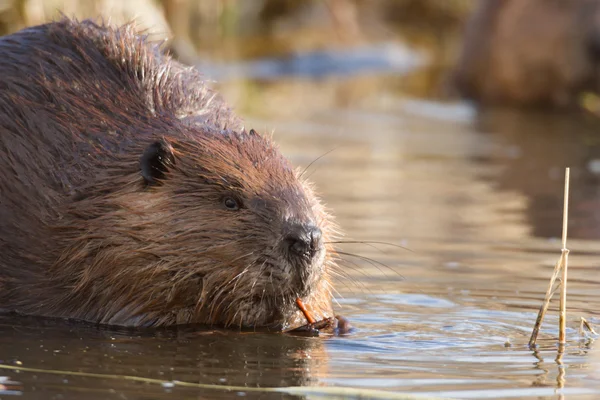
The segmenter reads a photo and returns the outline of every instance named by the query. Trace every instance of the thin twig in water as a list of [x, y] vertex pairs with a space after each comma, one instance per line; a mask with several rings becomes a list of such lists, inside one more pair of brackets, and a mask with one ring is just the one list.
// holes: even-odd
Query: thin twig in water
[[559, 344], [566, 344], [566, 308], [567, 286], [568, 259], [569, 251], [567, 248], [567, 236], [568, 214], [568, 201], [570, 170], [566, 167], [565, 176], [564, 201], [563, 214], [562, 245], [562, 253], [563, 263], [561, 283], [561, 288], [559, 312]]
[[590, 323], [583, 317], [581, 317], [580, 334], [581, 335], [583, 336], [586, 328], [590, 333], [591, 333], [594, 335], [598, 335], [598, 334], [594, 329]]
[[569, 175], [570, 169], [566, 168], [565, 177], [564, 203], [563, 216], [562, 244], [561, 255], [555, 266], [544, 300], [540, 308], [529, 342], [529, 346], [532, 347], [536, 344], [537, 337], [544, 317], [549, 305], [549, 303], [555, 291], [554, 287], [556, 279], [562, 270], [561, 285], [561, 295], [559, 325], [559, 343], [564, 345], [566, 336], [565, 332], [566, 328], [566, 279], [568, 256], [569, 251], [566, 247], [567, 236], [568, 208]]
[[139, 382], [147, 384], [157, 384], [166, 387], [183, 387], [217, 391], [225, 393], [239, 392], [243, 394], [247, 392], [258, 393], [272, 393], [281, 394], [281, 393], [304, 397], [312, 395], [319, 397], [342, 398], [398, 399], [406, 400], [415, 399], [419, 399], [423, 400], [427, 399], [436, 400], [431, 397], [414, 396], [410, 394], [396, 393], [377, 389], [353, 388], [346, 387], [306, 386], [270, 387], [235, 386], [220, 384], [209, 384], [194, 382], [189, 382], [174, 380], [165, 380], [127, 375], [96, 373], [77, 371], [44, 369], [0, 364], [0, 370], [8, 370], [34, 373], [37, 375], [41, 374], [91, 378], [105, 380], [114, 380], [126, 382]]

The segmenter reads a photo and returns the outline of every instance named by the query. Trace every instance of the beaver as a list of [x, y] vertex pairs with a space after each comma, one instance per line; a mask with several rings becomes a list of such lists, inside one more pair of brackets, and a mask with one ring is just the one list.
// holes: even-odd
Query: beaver
[[467, 25], [463, 44], [457, 64], [452, 74], [452, 83], [461, 95], [484, 105], [526, 106], [532, 108], [556, 108], [571, 109], [578, 108], [581, 94], [585, 92], [600, 93], [600, 77], [598, 66], [600, 62], [600, 0], [527, 0], [484, 0], [479, 3]]
[[0, 39], [0, 267], [0, 306], [3, 310], [32, 315], [66, 318], [116, 326], [154, 327], [184, 324], [204, 324], [228, 327], [282, 329], [300, 325], [305, 321], [294, 300], [301, 298], [318, 321], [333, 317], [330, 272], [336, 256], [331, 244], [336, 231], [334, 223], [311, 186], [280, 152], [270, 137], [244, 128], [241, 121], [195, 70], [177, 62], [129, 25], [117, 27], [91, 20], [79, 21], [66, 18], [44, 25], [28, 28]]

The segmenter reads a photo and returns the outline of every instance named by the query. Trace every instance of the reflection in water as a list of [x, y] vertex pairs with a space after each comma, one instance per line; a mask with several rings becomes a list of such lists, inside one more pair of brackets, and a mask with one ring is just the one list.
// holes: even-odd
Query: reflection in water
[[[0, 318], [0, 361], [26, 367], [126, 375], [212, 384], [253, 387], [312, 386], [346, 386], [459, 398], [556, 398], [558, 386], [567, 398], [594, 399], [600, 392], [598, 362], [587, 355], [598, 350], [594, 340], [581, 341], [576, 328], [582, 315], [594, 324], [600, 323], [598, 201], [598, 141], [594, 123], [572, 116], [535, 116], [503, 111], [476, 112], [467, 105], [405, 99], [398, 91], [405, 84], [392, 76], [366, 74], [346, 79], [330, 78], [317, 81], [289, 78], [267, 82], [247, 80], [231, 81], [222, 86], [225, 96], [247, 116], [247, 125], [265, 133], [275, 129], [275, 139], [295, 164], [302, 168], [325, 154], [306, 171], [347, 235], [342, 250], [377, 260], [372, 264], [351, 257], [342, 262], [343, 276], [335, 282], [339, 311], [358, 329], [353, 335], [325, 339], [229, 332], [162, 331], [142, 334], [53, 321], [7, 317]], [[233, 397], [230, 392], [171, 386], [160, 387], [137, 382], [0, 370], [0, 397], [7, 397], [12, 389], [29, 398], [141, 399]], [[546, 238], [560, 235], [563, 166], [572, 167], [569, 287], [568, 342], [560, 366], [555, 359], [557, 315], [551, 306], [535, 350], [529, 349], [526, 344], [561, 244]], [[235, 395], [260, 398], [282, 398], [281, 394], [244, 392]], [[356, 241], [387, 242], [408, 247], [411, 252], [395, 246]]]
[[[106, 330], [83, 324], [75, 324], [62, 321], [30, 319], [15, 321], [3, 316], [0, 320], [0, 359], [7, 364], [67, 371], [88, 372], [104, 374], [137, 376], [168, 381], [180, 381], [232, 386], [265, 387], [303, 386], [316, 384], [314, 376], [326, 374], [327, 358], [323, 340], [282, 335], [269, 335], [221, 331], [199, 332], [192, 330], [168, 330], [143, 334], [122, 330]], [[111, 393], [126, 398], [133, 395], [171, 398], [175, 394], [220, 396], [216, 390], [191, 389], [168, 385], [159, 388], [148, 385], [140, 387], [140, 383], [123, 381], [118, 385], [107, 380], [73, 376], [55, 376], [23, 372], [13, 375], [12, 371], [0, 370], [0, 374], [10, 374], [1, 384], [7, 388], [0, 390], [0, 397], [25, 386], [26, 392], [39, 385], [46, 387], [45, 398], [72, 391], [81, 391], [88, 398], [103, 398]], [[228, 396], [224, 389], [220, 395]]]
[[[581, 342], [577, 329], [580, 315], [598, 325], [600, 306], [598, 268], [600, 238], [584, 219], [593, 219], [597, 178], [587, 168], [596, 156], [592, 127], [582, 128], [579, 120], [555, 116], [548, 119], [492, 111], [477, 115], [467, 106], [405, 99], [395, 94], [386, 77], [367, 76], [347, 82], [339, 79], [308, 85], [303, 81], [228, 83], [224, 91], [247, 114], [247, 125], [263, 131], [273, 129], [283, 152], [302, 168], [334, 148], [306, 171], [350, 240], [381, 241], [408, 247], [410, 252], [394, 246], [353, 243], [341, 246], [343, 250], [371, 258], [382, 264], [348, 259], [341, 264], [345, 275], [335, 282], [340, 313], [348, 318], [358, 330], [350, 336], [325, 339], [228, 332], [165, 331], [143, 334], [56, 322], [3, 318], [0, 322], [0, 359], [5, 363], [27, 367], [128, 375], [170, 380], [251, 387], [314, 386], [345, 386], [461, 398], [556, 398], [556, 387], [570, 398], [596, 398], [600, 387], [589, 383], [600, 376], [586, 353], [597, 350], [594, 341]], [[1, 370], [0, 375], [17, 385], [9, 386], [31, 398], [57, 397], [94, 399], [231, 397], [231, 393], [177, 386], [162, 387], [123, 380], [108, 380]], [[535, 351], [526, 345], [561, 244], [544, 238], [560, 234], [562, 166], [572, 166], [572, 205], [576, 224], [571, 227], [569, 282], [568, 344], [559, 366], [555, 360], [557, 316], [551, 305]], [[281, 394], [244, 392], [246, 397], [281, 398]], [[277, 105], [284, 101], [299, 113], [284, 113]], [[350, 99], [341, 95], [345, 89], [356, 95]]]
[[505, 149], [504, 154], [498, 152], [491, 154], [503, 168], [503, 172], [496, 178], [499, 191], [513, 191], [525, 195], [527, 199], [526, 215], [534, 236], [545, 237], [559, 237], [562, 224], [562, 197], [564, 181], [564, 167], [571, 167], [571, 182], [569, 232], [569, 238], [591, 239], [600, 240], [600, 172], [597, 166], [600, 162], [600, 123], [595, 119], [587, 119], [580, 115], [560, 114], [541, 114], [504, 110], [490, 110], [479, 114], [477, 122], [477, 129], [490, 136]]
[[[578, 394], [584, 377], [574, 371], [565, 376], [566, 369], [557, 364], [555, 342], [557, 314], [550, 314], [544, 327], [540, 348], [532, 352], [526, 344], [553, 265], [559, 253], [560, 244], [539, 239], [537, 223], [529, 217], [536, 186], [557, 199], [556, 204], [536, 204], [535, 212], [552, 216], [556, 223], [545, 219], [545, 227], [561, 231], [562, 166], [554, 151], [536, 148], [536, 139], [523, 133], [512, 141], [504, 139], [501, 128], [512, 120], [481, 113], [473, 120], [457, 106], [367, 97], [361, 103], [327, 110], [313, 110], [309, 117], [270, 122], [287, 136], [279, 136], [285, 152], [303, 166], [327, 150], [337, 149], [320, 160], [311, 175], [351, 239], [385, 241], [407, 245], [414, 253], [384, 246], [353, 246], [353, 250], [386, 263], [394, 271], [367, 265], [345, 265], [354, 282], [340, 280], [342, 311], [368, 332], [363, 336], [369, 345], [357, 346], [359, 339], [328, 343], [334, 347], [330, 361], [335, 372], [359, 358], [370, 369], [357, 381], [352, 370], [341, 376], [331, 372], [326, 382], [374, 387], [394, 387], [415, 392], [430, 385], [448, 396], [479, 398], [486, 389], [499, 397], [552, 396], [555, 387], [565, 384], [564, 393]], [[595, 242], [571, 241], [570, 326], [576, 326], [579, 315], [599, 315], [598, 280], [593, 272], [599, 256]], [[545, 160], [555, 160], [556, 177], [516, 173], [515, 162], [531, 162], [534, 171]], [[564, 365], [576, 370], [587, 362], [574, 341], [563, 357]], [[578, 193], [594, 192], [595, 177], [581, 173], [574, 180]], [[522, 116], [529, 129], [543, 132], [544, 123]], [[439, 309], [437, 301], [421, 301], [422, 296], [452, 300], [452, 304]], [[569, 165], [580, 172], [588, 161], [583, 159]], [[514, 176], [521, 190], [502, 184]], [[570, 329], [570, 340], [577, 341], [576, 330]], [[439, 370], [445, 379], [432, 379]], [[531, 149], [517, 140], [532, 143]], [[503, 347], [508, 338], [513, 346]], [[521, 390], [508, 390], [516, 384]]]

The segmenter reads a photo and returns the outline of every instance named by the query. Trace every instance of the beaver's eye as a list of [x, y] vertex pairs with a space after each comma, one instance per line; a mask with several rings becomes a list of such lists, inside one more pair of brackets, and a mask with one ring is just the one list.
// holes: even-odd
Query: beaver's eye
[[231, 197], [225, 197], [223, 201], [226, 208], [230, 210], [237, 210], [241, 207], [240, 206], [239, 202], [235, 199]]

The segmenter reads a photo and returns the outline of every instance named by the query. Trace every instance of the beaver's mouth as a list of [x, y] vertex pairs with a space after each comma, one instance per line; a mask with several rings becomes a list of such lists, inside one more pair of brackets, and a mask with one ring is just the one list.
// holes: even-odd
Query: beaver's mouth
[[293, 265], [286, 261], [269, 265], [264, 274], [265, 278], [268, 283], [264, 295], [275, 303], [293, 303], [297, 297], [304, 297], [308, 295], [318, 279], [318, 272], [319, 268], [311, 263], [307, 263], [303, 265]]
[[[181, 290], [177, 296], [178, 304], [190, 307], [192, 298], [195, 304], [191, 318], [195, 322], [218, 326], [261, 327], [281, 327], [289, 324], [292, 319], [295, 326], [299, 310], [295, 302], [297, 298], [310, 299], [321, 283], [324, 265], [321, 258], [292, 262], [283, 257], [277, 257], [267, 254], [259, 259], [255, 259], [249, 264], [232, 266], [238, 274], [226, 273], [220, 268], [214, 275], [204, 273], [193, 276], [193, 281], [186, 279], [185, 290]], [[185, 315], [179, 309], [176, 315]]]

